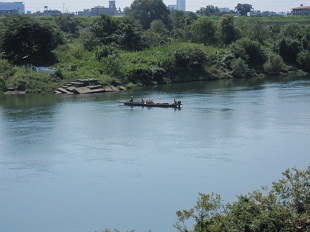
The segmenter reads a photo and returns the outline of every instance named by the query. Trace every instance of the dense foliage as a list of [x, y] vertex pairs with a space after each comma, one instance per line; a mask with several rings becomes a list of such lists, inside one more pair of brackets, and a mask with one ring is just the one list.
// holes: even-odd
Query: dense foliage
[[[178, 219], [175, 226], [179, 232], [220, 232], [224, 231], [229, 232], [239, 231], [252, 232], [276, 231], [295, 232], [304, 232], [310, 230], [310, 165], [304, 172], [296, 168], [288, 169], [283, 172], [283, 178], [273, 183], [270, 190], [266, 187], [248, 194], [238, 196], [236, 202], [230, 203], [223, 205], [219, 194], [200, 194], [195, 206], [188, 210], [181, 210], [176, 213]], [[190, 223], [193, 219], [194, 223]]]
[[[54, 17], [44, 17], [32, 18], [28, 16], [14, 16], [0, 19], [0, 46], [1, 58], [0, 87], [2, 92], [8, 88], [21, 89], [31, 92], [40, 92], [51, 91], [56, 84], [60, 85], [64, 82], [79, 78], [95, 78], [103, 84], [128, 85], [149, 85], [176, 82], [225, 78], [247, 78], [265, 76], [270, 74], [279, 75], [295, 72], [300, 69], [309, 73], [310, 47], [310, 25], [305, 23], [309, 19], [282, 17], [267, 18], [235, 17], [230, 14], [223, 15], [218, 13], [218, 8], [210, 5], [202, 8], [197, 13], [177, 11], [169, 11], [162, 1], [152, 0], [146, 1], [136, 0], [126, 9], [126, 16], [118, 17], [103, 15], [92, 18], [73, 17], [66, 15]], [[57, 70], [54, 74], [37, 73], [32, 70], [24, 69], [30, 65], [39, 66], [51, 66]], [[251, 10], [251, 5], [242, 4], [235, 8], [241, 13], [242, 9]], [[8, 65], [18, 65], [8, 69], [4, 67]], [[221, 15], [216, 17], [211, 17], [207, 15]], [[43, 78], [34, 78], [39, 75]]]
[[53, 59], [52, 50], [56, 48], [56, 46], [62, 43], [63, 41], [59, 31], [55, 30], [51, 25], [41, 22], [31, 17], [23, 16], [14, 16], [14, 17], [6, 19], [1, 29], [1, 34], [0, 47], [5, 56], [5, 58], [15, 64], [37, 63], [40, 61], [44, 60], [47, 62]]
[[136, 19], [140, 22], [144, 29], [149, 29], [151, 24], [153, 20], [161, 20], [167, 27], [170, 23], [169, 10], [162, 0], [134, 0], [130, 7], [125, 9], [126, 15], [130, 16]]
[[241, 4], [239, 2], [235, 8], [238, 13], [242, 16], [246, 16], [249, 11], [250, 13], [253, 9], [253, 8], [251, 4]]

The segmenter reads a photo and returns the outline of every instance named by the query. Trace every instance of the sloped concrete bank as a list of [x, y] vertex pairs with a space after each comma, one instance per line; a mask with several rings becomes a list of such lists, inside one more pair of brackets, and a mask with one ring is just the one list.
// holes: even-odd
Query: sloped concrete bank
[[112, 85], [108, 85], [104, 86], [100, 84], [99, 83], [96, 79], [78, 79], [78, 80], [70, 82], [61, 87], [56, 89], [53, 93], [60, 94], [89, 94], [94, 93], [115, 92], [122, 91], [126, 90], [126, 88], [121, 86], [117, 87], [116, 87]]

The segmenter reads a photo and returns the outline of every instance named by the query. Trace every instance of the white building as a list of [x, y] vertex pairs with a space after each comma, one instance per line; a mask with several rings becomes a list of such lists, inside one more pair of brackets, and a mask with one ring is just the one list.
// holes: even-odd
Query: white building
[[0, 11], [6, 11], [17, 10], [18, 14], [25, 14], [25, 6], [23, 2], [0, 2]]
[[296, 17], [301, 16], [310, 16], [310, 6], [304, 6], [301, 4], [300, 6], [292, 9], [293, 15], [294, 16]]
[[186, 11], [186, 0], [177, 0], [177, 9], [181, 11]]
[[231, 12], [229, 11], [231, 10], [227, 7], [223, 7], [225, 8], [218, 8], [220, 12], [227, 13]]

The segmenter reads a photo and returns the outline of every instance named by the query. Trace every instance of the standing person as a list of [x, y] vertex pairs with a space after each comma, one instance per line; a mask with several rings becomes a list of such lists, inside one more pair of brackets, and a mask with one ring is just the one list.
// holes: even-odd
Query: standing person
[[133, 102], [133, 95], [131, 95], [130, 102]]

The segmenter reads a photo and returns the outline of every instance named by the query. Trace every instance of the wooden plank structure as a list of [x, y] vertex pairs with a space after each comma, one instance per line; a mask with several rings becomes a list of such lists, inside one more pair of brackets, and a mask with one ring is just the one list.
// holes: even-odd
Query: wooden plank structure
[[54, 93], [59, 94], [86, 94], [97, 93], [112, 92], [123, 91], [126, 89], [125, 88], [121, 86], [117, 88], [116, 87], [112, 85], [106, 86], [101, 85], [97, 80], [93, 79], [78, 79], [78, 80], [70, 82], [61, 87], [54, 91]]

